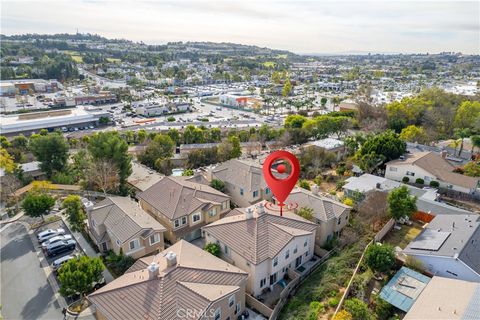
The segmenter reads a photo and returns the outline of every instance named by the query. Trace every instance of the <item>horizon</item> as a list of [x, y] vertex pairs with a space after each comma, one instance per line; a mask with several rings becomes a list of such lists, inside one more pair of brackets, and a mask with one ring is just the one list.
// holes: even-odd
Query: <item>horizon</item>
[[40, 34], [79, 33], [96, 34], [109, 39], [124, 39], [147, 44], [165, 44], [169, 42], [195, 42], [236, 43], [289, 51], [300, 55], [389, 54], [434, 54], [442, 52], [461, 52], [465, 54], [478, 54], [480, 50], [480, 1], [401, 1], [309, 2], [305, 1], [295, 2], [284, 1], [280, 2], [262, 1], [258, 2], [216, 1], [138, 2], [122, 1], [118, 2], [100, 1], [3, 1], [1, 17], [2, 34], [13, 35], [32, 33]]

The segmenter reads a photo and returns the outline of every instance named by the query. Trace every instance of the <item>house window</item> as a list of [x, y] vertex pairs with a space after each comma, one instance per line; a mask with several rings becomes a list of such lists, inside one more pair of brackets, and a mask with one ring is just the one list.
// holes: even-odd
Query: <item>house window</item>
[[119, 247], [120, 246], [120, 242], [117, 238], [116, 243]]
[[236, 304], [235, 315], [240, 312], [241, 308], [241, 307], [240, 303], [238, 303]]
[[229, 307], [232, 307], [235, 303], [235, 296], [233, 295], [229, 297]]
[[270, 275], [270, 285], [274, 285], [277, 281], [277, 272], [273, 273], [275, 274]]
[[406, 174], [408, 176], [415, 176], [415, 173], [413, 172], [407, 171]]
[[253, 198], [257, 198], [259, 194], [259, 193], [258, 189], [257, 191], [254, 191], [253, 194]]
[[298, 251], [298, 249], [296, 245], [293, 252], [295, 255]]
[[216, 208], [213, 208], [209, 210], [208, 213], [210, 217], [214, 217], [216, 214]]
[[160, 234], [157, 233], [150, 236], [150, 245], [156, 244], [156, 243], [160, 242]]
[[308, 251], [305, 253], [305, 257], [307, 257], [309, 253]]
[[219, 308], [215, 310], [214, 316], [214, 320], [220, 320], [221, 316], [221, 309]]
[[338, 220], [337, 224], [340, 225], [341, 223], [341, 217], [339, 217]]
[[139, 240], [137, 239], [133, 239], [135, 240], [130, 241], [129, 246], [130, 250], [133, 250], [139, 247], [140, 247]]
[[290, 254], [290, 252], [288, 249], [285, 254], [285, 259], [288, 259]]
[[240, 195], [244, 196], [242, 195], [244, 195], [244, 191], [243, 188], [240, 188]]
[[391, 167], [390, 166], [389, 171], [393, 172], [397, 172], [397, 168], [395, 167]]
[[278, 265], [278, 257], [275, 257], [273, 261], [273, 267], [274, 267]]
[[177, 218], [174, 222], [174, 227], [177, 228], [180, 226], [180, 222]]
[[227, 206], [228, 202], [226, 201], [224, 202], [222, 202], [222, 209], [227, 209]]
[[198, 213], [194, 213], [192, 216], [192, 223], [195, 223], [201, 220], [201, 214], [197, 212]]
[[307, 238], [304, 243], [304, 247], [307, 247], [308, 243], [308, 242]]
[[229, 249], [227, 245], [225, 245], [224, 248], [224, 252], [227, 256], [229, 253]]
[[187, 217], [185, 216], [181, 218], [182, 220], [182, 225], [188, 224], [187, 223]]
[[266, 278], [262, 279], [261, 278], [260, 284], [260, 288], [264, 287], [266, 284]]
[[265, 190], [265, 194], [268, 195], [270, 194], [270, 189], [267, 187]]

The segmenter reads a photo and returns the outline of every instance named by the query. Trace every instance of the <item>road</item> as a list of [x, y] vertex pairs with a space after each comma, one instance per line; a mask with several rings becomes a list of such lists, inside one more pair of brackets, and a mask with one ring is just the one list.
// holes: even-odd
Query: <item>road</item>
[[47, 280], [25, 226], [19, 223], [13, 223], [0, 231], [1, 239], [1, 295], [2, 315], [5, 320], [29, 319], [62, 319], [61, 309]]

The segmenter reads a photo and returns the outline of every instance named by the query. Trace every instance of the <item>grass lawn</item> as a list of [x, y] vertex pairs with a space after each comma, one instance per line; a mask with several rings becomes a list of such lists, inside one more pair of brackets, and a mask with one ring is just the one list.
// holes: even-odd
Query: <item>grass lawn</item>
[[271, 68], [275, 67], [275, 62], [271, 61], [267, 61], [263, 63], [264, 66], [268, 68], [272, 67]]
[[115, 58], [106, 58], [107, 61], [111, 63], [120, 63], [121, 61], [121, 59]]
[[83, 58], [79, 55], [71, 55], [72, 60], [78, 63], [83, 63]]
[[413, 222], [413, 226], [401, 225], [401, 230], [395, 230], [394, 228], [384, 237], [383, 241], [394, 246], [398, 246], [403, 249], [420, 233], [422, 229], [422, 225], [417, 222]]

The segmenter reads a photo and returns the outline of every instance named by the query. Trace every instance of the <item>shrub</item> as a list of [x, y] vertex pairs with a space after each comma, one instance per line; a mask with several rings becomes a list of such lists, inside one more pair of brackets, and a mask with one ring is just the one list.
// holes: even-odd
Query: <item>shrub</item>
[[301, 188], [303, 188], [307, 190], [310, 190], [310, 185], [308, 181], [303, 179], [299, 181], [298, 184]]
[[432, 181], [428, 184], [432, 187], [437, 188], [439, 187], [439, 182], [437, 181]]
[[194, 171], [191, 169], [186, 169], [182, 172], [182, 176], [192, 176], [194, 175]]
[[410, 177], [405, 176], [402, 178], [402, 182], [404, 183], [408, 183], [410, 179], [408, 178]]
[[210, 186], [215, 189], [221, 192], [224, 192], [225, 188], [225, 184], [220, 180], [216, 179], [214, 179], [210, 182]]
[[336, 182], [336, 190], [341, 190], [342, 188], [346, 183], [346, 181], [344, 180], [340, 180]]
[[352, 320], [367, 320], [372, 319], [369, 309], [366, 303], [356, 298], [352, 298], [345, 301], [344, 307], [352, 316]]
[[343, 200], [343, 204], [347, 205], [348, 206], [352, 206], [354, 205], [354, 201], [350, 198], [346, 198]]
[[174, 122], [176, 120], [175, 117], [171, 116], [170, 115], [167, 119], [168, 122]]
[[352, 320], [352, 315], [348, 312], [349, 311], [343, 310], [339, 312], [335, 315], [335, 316], [333, 320]]
[[310, 303], [307, 319], [310, 320], [316, 320], [318, 317], [320, 313], [325, 311], [325, 308], [323, 304], [317, 301], [314, 301]]
[[329, 307], [334, 308], [336, 308], [339, 303], [339, 299], [335, 297], [334, 298], [330, 298], [328, 301], [328, 303]]
[[416, 184], [422, 184], [423, 185], [424, 184], [424, 180], [421, 178], [417, 178], [415, 181]]
[[376, 244], [372, 244], [367, 250], [365, 256], [365, 260], [367, 264], [372, 270], [381, 272], [385, 272], [391, 269], [395, 263], [395, 255], [392, 246], [383, 244], [384, 245]]
[[126, 270], [127, 270], [132, 266], [135, 261], [135, 259], [130, 256], [124, 255], [122, 251], [117, 255], [113, 250], [109, 250], [106, 255], [104, 259], [104, 260], [106, 264], [113, 272], [116, 276], [119, 276], [124, 274]]
[[393, 306], [389, 303], [379, 297], [378, 296], [376, 300], [375, 311], [376, 316], [377, 314], [377, 319], [380, 320], [388, 320], [393, 314]]
[[220, 255], [220, 246], [218, 244], [214, 243], [209, 243], [205, 245], [204, 250], [217, 257], [221, 256]]

